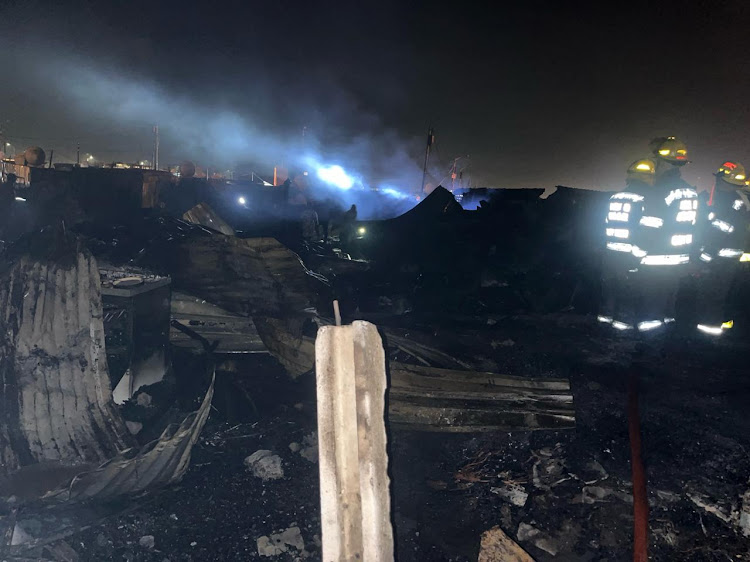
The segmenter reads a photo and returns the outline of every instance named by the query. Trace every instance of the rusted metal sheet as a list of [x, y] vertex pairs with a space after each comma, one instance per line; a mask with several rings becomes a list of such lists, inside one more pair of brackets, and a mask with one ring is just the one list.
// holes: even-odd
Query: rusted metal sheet
[[174, 288], [203, 298], [233, 313], [256, 316], [261, 315], [284, 317], [290, 314], [299, 314], [313, 305], [316, 298], [315, 291], [319, 285], [301, 262], [298, 256], [273, 238], [258, 238], [240, 239], [236, 237], [215, 235], [190, 238], [179, 243], [160, 256], [162, 268], [170, 271]]
[[183, 220], [206, 227], [225, 235], [230, 236], [236, 236], [236, 231], [207, 204], [203, 202], [186, 211], [183, 215]]

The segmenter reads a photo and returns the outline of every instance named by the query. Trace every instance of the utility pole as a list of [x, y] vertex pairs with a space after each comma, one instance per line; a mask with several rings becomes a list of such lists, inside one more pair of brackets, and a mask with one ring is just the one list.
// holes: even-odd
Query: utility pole
[[80, 143], [77, 144], [76, 161], [76, 165], [79, 166], [80, 166]]
[[421, 192], [424, 193], [425, 184], [427, 167], [430, 153], [431, 147], [435, 140], [434, 133], [432, 126], [430, 126], [428, 130], [427, 141], [423, 170], [423, 175], [421, 188]]
[[153, 169], [158, 171], [159, 149], [159, 129], [158, 125], [154, 125], [153, 129], [154, 135], [154, 144]]
[[451, 191], [453, 192], [456, 186], [456, 179], [458, 179], [458, 186], [460, 190], [462, 186], [463, 167], [460, 171], [457, 167], [457, 162], [464, 158], [469, 158], [468, 154], [467, 156], [460, 156], [454, 159], [451, 168], [451, 176], [452, 182]]

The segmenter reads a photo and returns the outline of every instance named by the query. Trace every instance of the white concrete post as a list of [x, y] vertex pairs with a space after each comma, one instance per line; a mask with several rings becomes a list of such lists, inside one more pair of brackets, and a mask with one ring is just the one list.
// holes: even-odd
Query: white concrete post
[[385, 391], [386, 387], [385, 356], [381, 339], [375, 326], [367, 322], [357, 321], [350, 325], [320, 327], [316, 342], [316, 370], [323, 562], [358, 561], [390, 561], [394, 559], [393, 536], [390, 518], [390, 498], [385, 426]]

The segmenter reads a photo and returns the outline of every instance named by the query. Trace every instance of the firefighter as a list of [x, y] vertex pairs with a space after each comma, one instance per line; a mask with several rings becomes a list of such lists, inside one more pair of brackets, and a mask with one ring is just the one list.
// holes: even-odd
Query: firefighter
[[726, 309], [728, 295], [733, 281], [740, 270], [740, 261], [744, 253], [747, 228], [750, 223], [750, 202], [748, 198], [749, 191], [745, 188], [746, 174], [744, 166], [738, 162], [726, 161], [719, 168], [715, 174], [716, 180], [710, 195], [707, 206], [700, 216], [700, 239], [699, 268], [695, 276], [697, 282], [696, 305], [697, 327], [699, 331], [711, 335], [719, 335], [733, 326], [733, 314]]
[[[694, 250], [693, 240], [698, 208], [697, 191], [681, 178], [680, 168], [689, 162], [686, 145], [674, 137], [662, 137], [651, 141], [652, 158], [634, 162], [629, 169], [628, 191], [614, 195], [610, 200], [607, 219], [607, 247], [609, 251], [622, 252], [618, 275], [614, 275], [612, 265], [605, 275], [605, 306], [600, 320], [611, 323], [616, 329], [643, 332], [658, 330], [675, 321], [677, 295], [682, 282], [689, 274], [689, 266]], [[621, 319], [608, 315], [608, 311], [618, 310], [618, 304], [606, 306], [608, 301], [620, 302], [619, 309], [627, 310], [627, 318]], [[611, 265], [613, 254], [609, 254], [607, 262]], [[607, 281], [616, 288], [607, 289]]]
[[640, 332], [659, 329], [677, 319], [681, 327], [685, 327], [685, 317], [689, 315], [682, 309], [678, 315], [677, 298], [681, 285], [689, 278], [691, 262], [695, 261], [696, 246], [695, 241], [699, 202], [697, 190], [682, 179], [681, 168], [689, 163], [687, 146], [676, 137], [662, 137], [653, 140], [650, 145], [655, 163], [654, 186], [644, 196], [644, 215], [641, 219], [639, 235], [634, 241], [641, 253], [638, 269], [639, 298], [637, 327]]
[[642, 159], [634, 162], [628, 168], [625, 190], [611, 196], [608, 203], [605, 232], [606, 236], [606, 246], [603, 263], [602, 304], [598, 320], [611, 325], [618, 330], [631, 330], [636, 324], [636, 274], [642, 251], [633, 243], [638, 237], [641, 227], [640, 222], [643, 216], [643, 203], [645, 194], [652, 188], [654, 182], [656, 163], [649, 159]]
[[355, 204], [352, 204], [348, 211], [347, 211], [341, 215], [339, 223], [340, 233], [340, 240], [343, 245], [351, 244], [355, 237], [355, 225], [357, 218], [357, 208]]

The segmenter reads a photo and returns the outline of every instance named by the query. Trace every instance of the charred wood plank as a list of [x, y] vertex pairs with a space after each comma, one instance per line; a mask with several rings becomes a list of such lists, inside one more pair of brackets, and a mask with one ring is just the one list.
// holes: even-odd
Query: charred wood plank
[[[456, 432], [549, 429], [571, 428], [575, 426], [575, 414], [569, 381], [564, 379], [537, 378], [413, 365], [390, 361], [389, 398], [389, 419], [392, 424], [414, 430]], [[255, 318], [256, 326], [268, 349], [282, 364], [292, 377], [296, 378], [312, 369], [315, 359], [315, 344], [313, 339], [290, 327], [290, 322], [271, 318]], [[444, 363], [456, 364], [456, 360], [437, 350], [430, 350], [430, 357]]]
[[391, 401], [389, 409], [389, 422], [404, 429], [419, 431], [461, 433], [495, 431], [507, 431], [574, 428], [575, 423], [574, 415], [548, 414], [519, 411], [505, 411], [499, 408], [485, 409], [449, 408], [437, 406], [419, 406]]
[[568, 380], [558, 379], [534, 379], [525, 377], [443, 369], [401, 364], [392, 361], [389, 418], [391, 423], [425, 431], [465, 432], [478, 431], [556, 429], [575, 427], [575, 414]]

